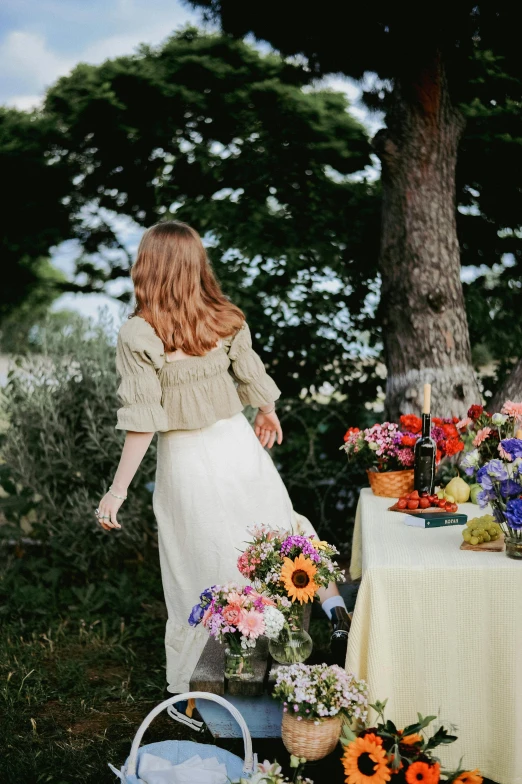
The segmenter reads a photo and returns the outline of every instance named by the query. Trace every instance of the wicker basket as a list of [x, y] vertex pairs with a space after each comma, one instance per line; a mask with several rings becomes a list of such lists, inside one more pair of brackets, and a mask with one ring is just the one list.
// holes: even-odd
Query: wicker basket
[[367, 471], [368, 477], [373, 494], [377, 496], [392, 498], [398, 498], [413, 491], [414, 487], [414, 469], [384, 472]]
[[296, 716], [284, 713], [282, 723], [282, 740], [288, 752], [298, 757], [303, 757], [310, 761], [322, 759], [335, 749], [339, 741], [342, 725], [342, 720], [339, 716], [323, 719], [316, 725], [312, 719], [303, 719], [299, 722]]

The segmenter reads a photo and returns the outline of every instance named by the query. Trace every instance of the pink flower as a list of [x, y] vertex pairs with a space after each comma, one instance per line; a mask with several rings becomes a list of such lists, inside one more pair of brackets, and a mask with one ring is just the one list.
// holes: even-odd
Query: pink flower
[[205, 626], [206, 626], [210, 618], [212, 617], [213, 613], [213, 609], [210, 607], [208, 607], [203, 614], [201, 623]]
[[271, 599], [255, 591], [251, 591], [250, 597], [254, 600], [260, 600], [263, 605], [268, 606], [276, 607], [276, 603]]
[[473, 446], [478, 447], [488, 438], [492, 431], [492, 427], [486, 426], [478, 431], [475, 437], [472, 442]]
[[512, 456], [504, 450], [500, 442], [498, 446], [498, 451], [501, 458], [509, 462], [513, 460]]
[[465, 417], [465, 418], [461, 420], [456, 424], [456, 428], [460, 431], [464, 430], [465, 429], [474, 422], [469, 417]]
[[264, 620], [262, 614], [254, 610], [243, 612], [240, 620], [238, 624], [238, 630], [246, 637], [250, 637], [251, 639], [255, 639], [265, 632], [265, 627]]
[[507, 415], [516, 419], [522, 419], [522, 403], [517, 403], [510, 401], [506, 401], [501, 409], [501, 413]]
[[229, 624], [237, 626], [241, 618], [242, 614], [241, 608], [238, 604], [234, 604], [230, 603], [224, 608], [222, 613], [223, 617], [227, 622]]
[[234, 591], [229, 593], [227, 598], [230, 605], [236, 605], [240, 607], [244, 607], [244, 606], [248, 599], [249, 598], [238, 593]]

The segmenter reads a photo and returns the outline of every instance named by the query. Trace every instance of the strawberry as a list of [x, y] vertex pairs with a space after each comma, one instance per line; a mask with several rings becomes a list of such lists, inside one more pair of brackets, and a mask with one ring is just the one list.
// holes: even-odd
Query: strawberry
[[419, 507], [419, 503], [420, 503], [418, 499], [410, 499], [407, 503], [407, 505], [408, 509], [413, 510], [417, 509]]
[[405, 499], [402, 499], [401, 497], [397, 503], [397, 507], [400, 509], [404, 509], [407, 507], [408, 503], [409, 502]]
[[425, 497], [420, 498], [419, 506], [421, 509], [425, 509], [429, 507], [430, 506], [430, 502], [429, 498]]

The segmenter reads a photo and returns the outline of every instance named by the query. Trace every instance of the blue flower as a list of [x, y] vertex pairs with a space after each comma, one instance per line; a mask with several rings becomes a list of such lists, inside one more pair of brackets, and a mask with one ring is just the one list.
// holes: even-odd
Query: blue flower
[[503, 450], [510, 455], [512, 459], [515, 459], [522, 456], [522, 439], [514, 438], [509, 439], [505, 439], [500, 442], [500, 444]]
[[493, 481], [487, 470], [488, 463], [480, 468], [477, 474], [477, 483], [479, 483], [484, 490], [493, 490]]
[[498, 459], [493, 459], [486, 464], [485, 467], [489, 476], [495, 479], [503, 481], [508, 479], [508, 472], [506, 467], [502, 460]]
[[518, 530], [522, 529], [522, 499], [514, 499], [507, 502], [505, 514], [506, 518], [510, 527]]
[[201, 622], [204, 612], [203, 607], [199, 604], [197, 604], [193, 607], [187, 622], [193, 627], [197, 626]]
[[200, 600], [202, 603], [205, 599], [209, 602], [212, 600], [213, 596], [212, 590], [215, 586], [211, 587], [213, 588], [208, 588], [203, 591], [200, 595]]
[[519, 496], [522, 492], [522, 488], [520, 484], [512, 479], [508, 479], [508, 480], [501, 482], [500, 489], [501, 489], [501, 493], [504, 498], [510, 498]]

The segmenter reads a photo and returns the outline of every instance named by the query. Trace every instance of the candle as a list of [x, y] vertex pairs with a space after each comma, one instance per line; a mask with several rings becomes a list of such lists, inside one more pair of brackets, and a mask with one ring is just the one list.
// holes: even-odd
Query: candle
[[424, 384], [424, 393], [423, 414], [429, 414], [431, 409], [431, 384]]

